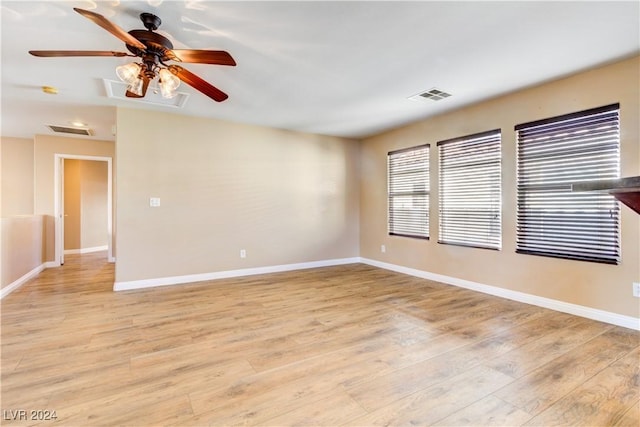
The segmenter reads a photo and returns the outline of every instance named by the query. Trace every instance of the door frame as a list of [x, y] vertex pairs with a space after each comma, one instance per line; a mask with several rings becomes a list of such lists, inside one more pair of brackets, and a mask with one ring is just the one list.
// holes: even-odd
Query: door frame
[[54, 206], [55, 242], [55, 262], [58, 266], [64, 263], [64, 243], [63, 234], [64, 220], [63, 216], [64, 206], [64, 159], [99, 161], [107, 162], [107, 229], [108, 251], [108, 262], [115, 262], [115, 258], [113, 255], [113, 181], [112, 158], [108, 157], [56, 153], [54, 156]]

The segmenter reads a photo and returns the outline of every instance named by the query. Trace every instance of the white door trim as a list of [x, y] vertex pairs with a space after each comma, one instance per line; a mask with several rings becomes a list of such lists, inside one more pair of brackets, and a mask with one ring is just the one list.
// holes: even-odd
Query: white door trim
[[113, 182], [112, 157], [90, 156], [84, 155], [62, 154], [56, 153], [54, 156], [54, 213], [55, 235], [55, 263], [59, 266], [64, 254], [62, 227], [63, 201], [63, 190], [62, 186], [63, 180], [63, 160], [68, 159], [81, 160], [102, 161], [107, 162], [108, 175], [107, 180], [107, 222], [108, 244], [108, 262], [116, 262], [113, 253]]

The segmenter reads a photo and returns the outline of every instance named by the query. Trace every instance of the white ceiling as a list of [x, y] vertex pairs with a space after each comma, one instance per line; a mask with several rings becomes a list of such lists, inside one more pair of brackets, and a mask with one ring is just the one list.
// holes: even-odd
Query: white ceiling
[[[112, 140], [116, 106], [153, 109], [328, 135], [362, 137], [426, 117], [639, 53], [640, 49], [640, 2], [479, 2], [397, 2], [327, 2], [236, 2], [147, 0], [143, 1], [1, 1], [1, 135], [30, 138], [35, 134], [49, 134], [46, 124], [68, 125], [76, 119], [94, 129], [96, 139]], [[115, 67], [133, 58], [100, 57], [82, 58], [38, 58], [28, 55], [27, 50], [99, 50], [128, 51], [120, 40], [72, 10], [73, 6], [96, 11], [127, 31], [143, 27], [138, 17], [141, 12], [153, 12], [163, 20], [159, 32], [172, 40], [175, 48], [228, 50], [237, 62], [237, 67], [196, 64], [181, 64], [230, 95], [228, 101], [216, 103], [185, 84], [178, 89], [190, 94], [183, 110], [107, 97], [103, 79], [116, 80]], [[437, 102], [409, 100], [411, 96], [434, 87], [450, 92], [454, 96]], [[58, 88], [59, 95], [47, 95], [40, 90], [44, 84]]]

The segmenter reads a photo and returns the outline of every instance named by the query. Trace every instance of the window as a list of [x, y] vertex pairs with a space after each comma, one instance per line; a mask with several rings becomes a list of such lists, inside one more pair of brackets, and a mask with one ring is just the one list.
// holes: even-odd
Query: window
[[516, 126], [518, 145], [518, 170], [517, 187], [518, 197], [517, 220], [517, 252], [521, 253], [616, 264], [620, 261], [619, 234], [619, 207], [612, 195], [595, 192], [572, 192], [572, 183], [583, 181], [593, 181], [619, 178], [619, 104], [607, 106]]
[[429, 239], [429, 144], [388, 153], [388, 226], [389, 234], [393, 235], [424, 238]]
[[483, 248], [501, 249], [501, 133], [498, 129], [486, 132], [438, 142], [440, 167], [439, 190], [440, 215], [439, 226], [439, 243], [453, 244]]

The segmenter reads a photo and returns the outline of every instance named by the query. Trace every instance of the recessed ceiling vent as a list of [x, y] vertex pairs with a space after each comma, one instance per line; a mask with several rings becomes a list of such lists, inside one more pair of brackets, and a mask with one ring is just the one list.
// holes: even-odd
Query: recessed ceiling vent
[[122, 82], [107, 79], [103, 79], [106, 92], [108, 97], [131, 102], [143, 103], [175, 108], [183, 109], [188, 99], [189, 94], [184, 92], [175, 92], [175, 95], [171, 98], [166, 98], [162, 97], [159, 88], [153, 83], [150, 84], [149, 89], [144, 98], [136, 98], [126, 97], [127, 84]]
[[91, 136], [92, 134], [92, 130], [88, 128], [82, 128], [65, 126], [57, 125], [47, 125], [48, 128], [57, 133], [74, 134], [74, 135]]
[[408, 99], [419, 100], [427, 100], [438, 101], [447, 98], [451, 96], [451, 94], [436, 88], [433, 88], [426, 91], [412, 96]]

